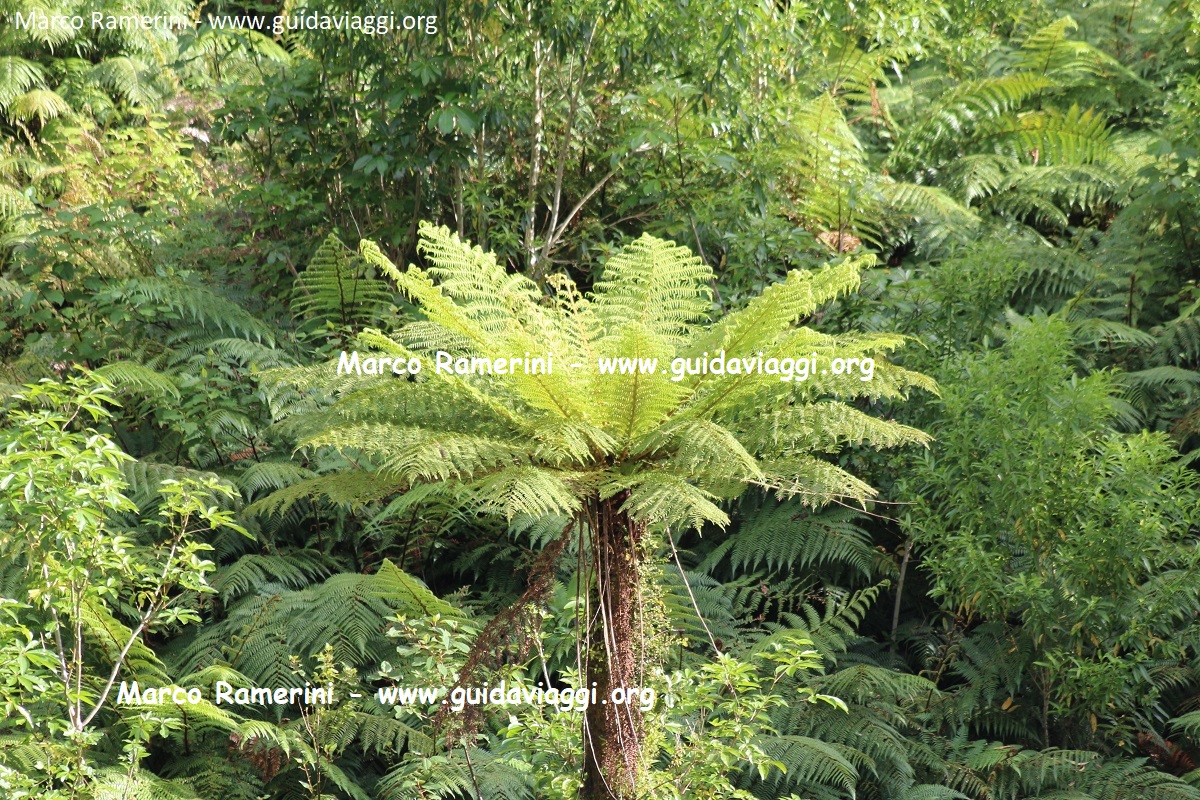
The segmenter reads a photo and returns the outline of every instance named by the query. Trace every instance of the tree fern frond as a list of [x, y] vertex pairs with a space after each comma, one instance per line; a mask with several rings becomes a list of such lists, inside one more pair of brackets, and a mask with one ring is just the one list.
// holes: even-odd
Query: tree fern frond
[[838, 747], [809, 737], [792, 735], [765, 737], [760, 744], [772, 759], [785, 765], [786, 772], [773, 771], [763, 783], [775, 789], [813, 786], [836, 786], [852, 794], [859, 778], [858, 770]]
[[1078, 29], [1078, 23], [1071, 17], [1065, 16], [1031, 33], [1025, 40], [1017, 52], [1014, 66], [1032, 73], [1065, 80], [1096, 77], [1112, 79], [1118, 77], [1136, 83], [1143, 83], [1116, 59], [1085, 41], [1068, 39], [1066, 35]]
[[713, 275], [709, 267], [686, 248], [643, 235], [610, 258], [600, 281], [595, 284], [590, 305], [604, 329], [611, 333], [639, 326], [668, 341], [684, 336], [692, 325], [706, 318], [711, 310], [712, 297], [711, 282]]
[[162, 303], [207, 328], [222, 331], [229, 331], [247, 338], [273, 345], [276, 339], [271, 328], [237, 305], [206, 289], [177, 282], [150, 278], [140, 278], [129, 282], [125, 288], [133, 302], [153, 302]]
[[335, 504], [359, 508], [364, 504], [387, 496], [400, 488], [394, 478], [374, 473], [362, 472], [324, 475], [302, 480], [280, 489], [248, 506], [245, 511], [250, 514], [278, 515], [284, 513], [302, 498], [321, 497]]
[[870, 578], [877, 569], [877, 553], [867, 532], [855, 523], [864, 517], [851, 509], [837, 508], [814, 513], [803, 507], [784, 503], [772, 505], [758, 511], [723, 542], [707, 557], [702, 568], [711, 568], [718, 560], [726, 558], [735, 571], [752, 570], [762, 566], [777, 570], [790, 570], [837, 565], [850, 566], [865, 578]]
[[203, 800], [191, 788], [180, 782], [164, 780], [145, 770], [135, 769], [131, 774], [121, 768], [106, 768], [98, 770], [91, 791], [95, 800]]
[[169, 377], [138, 363], [129, 361], [120, 361], [107, 364], [92, 371], [93, 375], [98, 377], [105, 383], [116, 389], [125, 388], [145, 392], [153, 396], [169, 396], [178, 402], [181, 396], [179, 389]]
[[253, 463], [244, 470], [234, 474], [233, 480], [247, 499], [269, 491], [285, 488], [303, 480], [317, 477], [313, 471], [288, 461], [262, 461]]
[[152, 71], [143, 63], [129, 56], [116, 56], [105, 59], [93, 67], [89, 76], [91, 80], [110, 89], [129, 103], [150, 108], [154, 107], [161, 98], [160, 92], [153, 86]]
[[562, 473], [534, 466], [513, 466], [502, 469], [468, 484], [468, 488], [483, 508], [508, 520], [525, 515], [554, 515], [573, 514], [578, 508], [580, 502]]
[[729, 517], [714, 501], [718, 497], [694, 485], [682, 476], [656, 472], [609, 481], [600, 487], [601, 498], [606, 499], [624, 491], [630, 492], [620, 509], [641, 523], [658, 523], [673, 527], [700, 530], [706, 523], [723, 527], [729, 523]]
[[967, 240], [980, 224], [978, 217], [968, 208], [962, 205], [946, 192], [935, 187], [906, 183], [882, 183], [880, 189], [886, 203], [894, 212], [913, 217], [920, 221], [940, 223], [955, 234], [956, 238]]
[[24, 193], [4, 183], [0, 183], [0, 220], [11, 220], [34, 210], [35, 206]]
[[312, 550], [298, 550], [282, 554], [251, 554], [243, 555], [231, 564], [219, 568], [210, 583], [227, 604], [266, 585], [275, 585], [293, 589], [302, 589], [332, 574], [337, 566], [328, 556]]
[[922, 121], [907, 131], [887, 160], [886, 167], [890, 172], [900, 172], [907, 165], [914, 165], [926, 160], [926, 155], [945, 142], [958, 139], [970, 134], [977, 127], [1016, 109], [1025, 101], [1054, 85], [1053, 79], [1035, 73], [1019, 72], [1012, 74], [961, 83], [942, 97], [922, 115]]
[[296, 295], [292, 305], [295, 313], [338, 323], [343, 327], [350, 328], [372, 322], [391, 300], [391, 293], [384, 281], [375, 276], [370, 265], [351, 251], [334, 235], [330, 234], [314, 254], [307, 268], [296, 280]]
[[0, 56], [0, 110], [7, 112], [15, 101], [38, 85], [42, 83], [44, 72], [42, 67], [36, 63], [14, 55]]
[[1163, 365], [1135, 371], [1121, 373], [1118, 378], [1119, 382], [1127, 385], [1161, 389], [1165, 388], [1186, 389], [1200, 384], [1200, 372], [1167, 365]]
[[46, 89], [32, 89], [17, 97], [7, 106], [6, 110], [13, 118], [26, 122], [36, 120], [43, 125], [48, 121], [69, 114], [71, 110], [66, 101], [56, 92]]
[[340, 573], [305, 588], [290, 591], [279, 585], [263, 584], [255, 594], [248, 594], [231, 604], [227, 618], [191, 632], [187, 638], [171, 646], [168, 656], [179, 671], [187, 672], [221, 663], [229, 664], [255, 686], [301, 687], [304, 681], [288, 668], [291, 655], [312, 656], [331, 644], [338, 660], [358, 667], [379, 664], [394, 647], [384, 633], [394, 614], [461, 616], [457, 608], [432, 594], [422, 583], [386, 561], [375, 575]]

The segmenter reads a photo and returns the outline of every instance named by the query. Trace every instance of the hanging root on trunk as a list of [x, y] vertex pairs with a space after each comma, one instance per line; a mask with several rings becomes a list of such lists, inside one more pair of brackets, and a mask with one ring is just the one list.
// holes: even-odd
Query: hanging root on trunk
[[[483, 675], [491, 673], [508, 664], [524, 662], [529, 656], [540, 634], [541, 614], [553, 589], [556, 566], [575, 526], [574, 520], [563, 529], [560, 536], [540, 553], [531, 567], [525, 592], [513, 605], [494, 616], [477, 636], [453, 688], [478, 685]], [[450, 706], [443, 704], [434, 717], [434, 728], [447, 734], [447, 747], [453, 747], [458, 739], [468, 739], [482, 727], [485, 707], [468, 705], [459, 712], [450, 712]]]

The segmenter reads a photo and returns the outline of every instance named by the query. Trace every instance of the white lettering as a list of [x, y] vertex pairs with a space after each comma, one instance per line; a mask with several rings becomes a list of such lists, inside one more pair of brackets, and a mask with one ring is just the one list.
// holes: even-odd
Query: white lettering
[[134, 681], [131, 687], [126, 681], [122, 681], [119, 688], [117, 704], [140, 704], [142, 703], [138, 682]]
[[349, 355], [343, 350], [340, 355], [337, 370], [337, 375], [348, 374], [353, 371], [359, 374], [363, 374], [359, 362], [359, 355], [357, 351], [353, 351]]

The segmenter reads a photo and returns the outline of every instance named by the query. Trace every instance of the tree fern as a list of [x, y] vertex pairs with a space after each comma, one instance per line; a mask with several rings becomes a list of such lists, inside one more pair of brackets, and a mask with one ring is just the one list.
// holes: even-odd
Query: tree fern
[[97, 800], [202, 800], [189, 786], [180, 782], [166, 781], [147, 771], [135, 770], [131, 774], [124, 769], [100, 769], [91, 788], [92, 796]]
[[[856, 287], [862, 261], [847, 260], [816, 273], [795, 271], [739, 311], [709, 325], [712, 270], [684, 248], [645, 236], [614, 256], [591, 295], [583, 296], [566, 279], [556, 279], [558, 302], [545, 302], [533, 281], [506, 273], [494, 256], [465, 244], [446, 230], [424, 225], [420, 248], [432, 266], [400, 271], [369, 241], [359, 247], [364, 259], [392, 278], [425, 318], [391, 337], [369, 330], [362, 338], [395, 357], [426, 359], [417, 380], [374, 382], [306, 371], [298, 379], [337, 398], [329, 410], [293, 421], [307, 449], [335, 448], [367, 466], [375, 489], [366, 489], [363, 475], [346, 474], [346, 487], [364, 500], [387, 487], [398, 492], [439, 485], [462, 487], [461, 500], [484, 512], [511, 519], [548, 514], [574, 516], [600, 549], [629, 547], [631, 531], [647, 526], [694, 528], [729, 520], [718, 504], [754, 482], [817, 507], [840, 495], [864, 499], [872, 490], [832, 463], [810, 455], [855, 440], [887, 447], [926, 440], [918, 431], [865, 416], [845, 405], [823, 414], [822, 398], [900, 397], [913, 387], [933, 388], [927, 379], [888, 364], [885, 353], [903, 344], [903, 338], [878, 334], [830, 336], [794, 325], [825, 302]], [[875, 359], [872, 381], [815, 373], [802, 383], [751, 370], [728, 375], [672, 375], [664, 366], [673, 358], [706, 358], [720, 351], [728, 358], [778, 358], [810, 353]], [[485, 376], [447, 375], [430, 360], [437, 348], [465, 357], [548, 359], [556, 368]], [[772, 437], [759, 421], [762, 407], [808, 421], [811, 437]], [[616, 356], [657, 359], [662, 368], [639, 374], [601, 374], [598, 358]], [[303, 484], [297, 484], [260, 503], [280, 507], [296, 498]], [[594, 731], [619, 722], [598, 708]], [[614, 514], [616, 528], [601, 530], [594, 521]], [[596, 681], [608, 681], [613, 673], [594, 667]], [[633, 566], [638, 556], [609, 556]]]
[[115, 361], [95, 369], [92, 374], [113, 387], [143, 391], [155, 396], [168, 396], [177, 401], [181, 398], [179, 389], [168, 377], [140, 364], [126, 361]]
[[722, 559], [728, 559], [731, 567], [737, 572], [762, 566], [781, 571], [845, 565], [852, 568], [865, 578], [872, 576], [877, 568], [875, 551], [866, 532], [855, 523], [862, 519], [861, 515], [850, 509], [841, 508], [814, 513], [796, 504], [785, 503], [766, 507], [757, 511], [729, 537], [707, 555], [700, 569], [710, 569]]
[[43, 70], [39, 65], [18, 56], [10, 55], [0, 56], [0, 111], [8, 113], [14, 102], [43, 81]]
[[[290, 559], [253, 558], [224, 572], [218, 583], [231, 599], [242, 597], [231, 605], [225, 619], [212, 623], [171, 649], [170, 660], [184, 672], [225, 662], [259, 686], [295, 686], [297, 679], [287, 666], [290, 655], [313, 656], [330, 643], [338, 660], [362, 666], [379, 663], [389, 655], [385, 630], [394, 613], [457, 615], [456, 608], [434, 596], [427, 588], [386, 561], [375, 575], [336, 574], [315, 585], [311, 581], [325, 568], [324, 560], [312, 555]], [[304, 588], [287, 589], [289, 583]]]
[[131, 302], [137, 303], [150, 301], [163, 304], [187, 318], [212, 331], [229, 332], [259, 342], [274, 344], [275, 338], [271, 328], [257, 319], [242, 308], [207, 289], [197, 286], [151, 278], [141, 278], [130, 281], [125, 289]]
[[330, 234], [314, 254], [306, 270], [297, 277], [292, 310], [299, 317], [309, 316], [332, 322], [347, 330], [357, 330], [360, 326], [376, 321], [380, 313], [391, 301], [391, 294], [386, 283], [375, 276], [373, 267], [344, 246], [335, 235]]

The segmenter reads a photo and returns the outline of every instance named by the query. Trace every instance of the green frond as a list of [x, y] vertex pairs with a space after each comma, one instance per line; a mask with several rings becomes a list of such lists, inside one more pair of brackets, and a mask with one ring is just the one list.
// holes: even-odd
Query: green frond
[[735, 592], [728, 586], [701, 572], [687, 571], [681, 574], [678, 569], [667, 568], [660, 578], [663, 600], [673, 628], [679, 630], [690, 643], [707, 642], [710, 635], [725, 642], [735, 642], [741, 634], [739, 628], [741, 621], [735, 612]]
[[594, 285], [591, 307], [604, 330], [610, 334], [637, 329], [645, 330], [670, 342], [685, 336], [692, 326], [708, 317], [712, 302], [712, 270], [687, 248], [643, 235], [612, 256], [606, 264], [602, 278]]
[[7, 106], [6, 110], [13, 118], [26, 122], [36, 119], [39, 124], [44, 124], [48, 121], [69, 114], [71, 110], [66, 101], [56, 92], [46, 89], [33, 89], [17, 97]]
[[859, 772], [841, 749], [828, 743], [804, 736], [782, 735], [763, 738], [761, 745], [772, 759], [785, 765], [786, 771], [772, 771], [763, 783], [775, 790], [805, 787], [812, 785], [826, 787], [835, 786], [852, 795], [858, 782]]
[[403, 753], [406, 747], [411, 747], [420, 752], [430, 752], [434, 745], [426, 733], [392, 717], [358, 712], [354, 714], [351, 721], [353, 727], [350, 732], [364, 751], [382, 755], [386, 754], [395, 755]]
[[926, 159], [929, 153], [946, 143], [968, 136], [978, 127], [1018, 108], [1022, 103], [1053, 86], [1053, 79], [1029, 71], [961, 83], [943, 96], [921, 115], [922, 121], [908, 130], [884, 165], [890, 171], [902, 171], [905, 166], [918, 163]]
[[298, 481], [278, 490], [248, 506], [245, 511], [250, 514], [275, 515], [283, 514], [302, 498], [320, 497], [336, 505], [359, 507], [369, 502], [382, 499], [400, 488], [395, 478], [370, 472], [351, 472], [323, 475]]
[[1065, 16], [1029, 34], [1016, 54], [1015, 66], [1020, 69], [1065, 81], [1098, 78], [1111, 80], [1117, 78], [1136, 83], [1142, 83], [1132, 72], [1113, 57], [1085, 41], [1068, 39], [1066, 35], [1078, 29], [1078, 23], [1069, 16]]
[[629, 489], [629, 495], [620, 508], [635, 520], [648, 524], [661, 524], [671, 527], [700, 530], [705, 524], [714, 524], [722, 528], [729, 523], [729, 516], [714, 503], [719, 497], [691, 483], [684, 477], [661, 472], [644, 474], [628, 480], [613, 481], [601, 487], [601, 497], [610, 496], [618, 490]]
[[900, 800], [972, 800], [971, 796], [944, 785], [920, 784], [909, 787], [899, 796]]
[[802, 506], [787, 504], [774, 504], [758, 511], [715, 549], [705, 560], [705, 565], [711, 565], [726, 557], [735, 571], [753, 570], [761, 566], [774, 570], [792, 570], [847, 565], [867, 579], [876, 572], [878, 555], [867, 532], [856, 524], [864, 516], [850, 509], [836, 508], [814, 513]]
[[10, 220], [35, 210], [35, 206], [26, 195], [17, 189], [6, 184], [0, 182], [0, 220]]
[[[535, 285], [522, 276], [510, 276], [497, 264], [495, 256], [461, 241], [447, 229], [424, 223], [421, 228], [420, 249], [434, 263], [429, 273], [413, 265], [403, 272], [397, 269], [372, 242], [360, 242], [360, 253], [367, 262], [374, 265], [392, 278], [407, 297], [422, 308], [428, 320], [465, 338], [482, 353], [489, 353], [506, 332], [505, 320], [515, 312], [533, 307], [538, 295]], [[435, 286], [434, 278], [440, 278], [440, 283]]]
[[92, 371], [92, 375], [97, 377], [106, 384], [117, 390], [123, 389], [143, 392], [151, 396], [163, 397], [168, 396], [178, 401], [181, 396], [179, 389], [169, 377], [138, 363], [129, 361], [119, 361], [107, 364]]
[[426, 764], [401, 762], [379, 781], [376, 787], [380, 800], [421, 800], [426, 797], [432, 800], [454, 800], [461, 797], [469, 797], [475, 792], [474, 783], [466, 766], [447, 759], [440, 763], [436, 762]]
[[980, 220], [972, 210], [959, 202], [947, 192], [936, 187], [909, 183], [884, 183], [879, 186], [886, 206], [894, 213], [913, 218], [917, 223], [928, 228], [927, 235], [935, 241], [950, 238], [960, 241], [969, 241], [980, 227]]
[[821, 692], [834, 693], [848, 703], [866, 705], [875, 700], [886, 698], [895, 704], [901, 705], [915, 698], [924, 698], [936, 691], [936, 685], [925, 677], [872, 665], [860, 664], [844, 667], [832, 672], [820, 680]]
[[336, 323], [347, 329], [374, 321], [391, 300], [391, 293], [386, 283], [375, 275], [373, 267], [346, 247], [335, 235], [330, 234], [314, 254], [306, 270], [297, 277], [295, 297], [292, 303], [293, 313]]
[[207, 751], [189, 755], [185, 753], [175, 755], [163, 769], [164, 777], [190, 785], [203, 798], [219, 797], [223, 800], [257, 800], [263, 794], [263, 786], [259, 776], [247, 760], [225, 755], [218, 755]]
[[167, 480], [177, 480], [214, 481], [234, 491], [232, 498], [218, 492], [206, 493], [207, 501], [220, 508], [228, 509], [240, 506], [240, 500], [236, 495], [236, 487], [213, 473], [174, 465], [156, 463], [143, 460], [130, 460], [121, 465], [122, 475], [127, 484], [126, 494], [136, 505], [143, 514], [159, 503], [161, 484]]
[[553, 515], [572, 514], [579, 508], [579, 499], [562, 473], [533, 466], [514, 466], [502, 469], [469, 484], [468, 488], [483, 509], [511, 520], [519, 516], [549, 514]]
[[1158, 340], [1150, 333], [1114, 320], [1108, 320], [1098, 317], [1087, 315], [1078, 320], [1072, 329], [1073, 339], [1082, 345], [1091, 345], [1119, 343], [1142, 347], [1154, 346]]
[[435, 596], [423, 583], [386, 561], [375, 575], [337, 573], [320, 583], [293, 590], [269, 582], [231, 604], [226, 618], [198, 629], [170, 648], [168, 656], [177, 669], [185, 673], [220, 663], [229, 664], [254, 685], [288, 687], [304, 684], [288, 667], [291, 655], [312, 656], [331, 644], [338, 661], [371, 668], [390, 656], [394, 646], [384, 633], [395, 614], [461, 616], [457, 608]]
[[345, 425], [328, 432], [305, 439], [303, 445], [316, 447], [327, 446], [368, 455], [380, 471], [394, 478], [397, 484], [409, 484], [426, 481], [444, 481], [450, 479], [470, 479], [485, 472], [522, 462], [522, 450], [513, 443], [487, 437], [439, 431], [431, 429], [382, 424]]
[[1020, 162], [1053, 165], [1096, 163], [1112, 157], [1113, 135], [1104, 117], [1093, 109], [1083, 109], [1074, 104], [1065, 112], [1052, 108], [1029, 112], [1003, 120], [986, 137], [997, 150]]
[[244, 470], [234, 474], [233, 480], [246, 498], [251, 498], [266, 492], [288, 487], [300, 481], [317, 477], [313, 471], [289, 461], [262, 461], [253, 463]]
[[171, 681], [164, 664], [152, 650], [138, 637], [133, 637], [130, 628], [120, 621], [103, 604], [88, 601], [82, 604], [80, 621], [85, 632], [96, 642], [99, 653], [107, 664], [115, 664], [125, 644], [132, 639], [133, 643], [129, 650], [123, 663], [125, 676], [153, 685], [169, 685]]
[[682, 419], [679, 423], [663, 425], [649, 441], [640, 443], [637, 449], [652, 453], [660, 451], [672, 454], [665, 463], [666, 470], [679, 475], [690, 475], [713, 481], [754, 479], [762, 476], [757, 461], [732, 429], [707, 420]]
[[[789, 137], [784, 140], [781, 156], [786, 160], [790, 193], [794, 198], [798, 213], [810, 227], [826, 231], [848, 232], [872, 241], [878, 238], [871, 226], [875, 208], [868, 193], [859, 190], [872, 182], [862, 145], [846, 120], [841, 106], [831, 93], [824, 92], [797, 108], [788, 121]], [[857, 54], [857, 48], [850, 48], [848, 52]]]
[[510, 521], [508, 528], [508, 536], [515, 540], [526, 540], [531, 547], [539, 550], [547, 546], [562, 536], [563, 530], [576, 524], [575, 520], [565, 516], [543, 515], [519, 515]]
[[[588, 415], [611, 433], [618, 446], [631, 449], [639, 439], [663, 423], [689, 391], [682, 383], [672, 381], [661, 368], [657, 374], [593, 375], [589, 386], [593, 404]], [[637, 320], [627, 323], [595, 343], [598, 351], [627, 354], [629, 358], [646, 360], [653, 359], [665, 365], [672, 354], [671, 342]]]
[[990, 196], [1009, 183], [1008, 175], [1016, 165], [1010, 156], [987, 153], [967, 154], [949, 164], [946, 184], [962, 202], [969, 206], [979, 200]]
[[806, 455], [797, 455], [786, 458], [760, 463], [765, 475], [761, 483], [763, 487], [773, 492], [779, 500], [796, 498], [805, 505], [816, 508], [840, 498], [862, 502], [876, 495], [876, 491], [867, 484], [844, 470], [828, 462]]
[[1017, 218], [1032, 215], [1044, 224], [1065, 227], [1068, 223], [1066, 214], [1072, 210], [1090, 211], [1112, 200], [1124, 184], [1123, 179], [1104, 164], [1070, 164], [1032, 167], [1025, 166], [1013, 171], [1007, 191], [991, 199], [988, 205]]
[[329, 778], [331, 783], [354, 800], [372, 800], [370, 795], [344, 771], [333, 762], [326, 759], [318, 759], [318, 763], [322, 773]]
[[[197, 348], [214, 354], [224, 359], [239, 363], [254, 371], [290, 366], [295, 363], [288, 354], [269, 343], [265, 344], [260, 340], [253, 341], [241, 338], [216, 338], [198, 343]], [[187, 351], [181, 349], [181, 353]]]
[[794, 612], [784, 612], [779, 615], [779, 622], [764, 626], [768, 633], [754, 641], [752, 652], [763, 652], [769, 649], [775, 641], [802, 638], [812, 642], [812, 647], [820, 653], [828, 663], [835, 664], [846, 652], [850, 643], [858, 638], [857, 629], [882, 590], [889, 584], [885, 581], [850, 593], [840, 592], [829, 592], [824, 599], [824, 608], [820, 611], [806, 602]]
[[295, 590], [305, 588], [334, 573], [337, 564], [326, 555], [313, 550], [297, 550], [282, 554], [249, 554], [241, 556], [233, 563], [219, 568], [209, 583], [220, 595], [223, 602], [228, 603], [268, 585], [276, 585]]
[[99, 769], [91, 788], [92, 796], [97, 800], [203, 800], [187, 785], [173, 781], [166, 781], [145, 770], [137, 769], [130, 774], [122, 768]]
[[725, 351], [730, 356], [750, 356], [772, 344], [782, 330], [803, 317], [813, 313], [821, 305], [841, 295], [854, 291], [861, 283], [861, 271], [874, 265], [872, 255], [845, 259], [818, 272], [791, 270], [784, 281], [771, 285], [742, 309], [726, 315], [692, 346], [693, 353]]
[[919, 430], [891, 421], [872, 417], [847, 404], [831, 401], [799, 404], [750, 416], [740, 421], [736, 428], [740, 440], [759, 452], [835, 452], [847, 444], [868, 444], [875, 448], [890, 448], [913, 443], [927, 445], [932, 439]]
[[39, 64], [14, 55], [0, 56], [0, 110], [8, 112], [15, 101], [43, 82], [43, 69]]
[[245, 60], [248, 66], [260, 57], [276, 63], [286, 64], [292, 61], [292, 55], [271, 37], [260, 32], [247, 29], [235, 30], [205, 27], [200, 30], [188, 49], [188, 55], [206, 55], [212, 57], [219, 57], [222, 61], [222, 72], [229, 80], [230, 62], [233, 62], [234, 75], [231, 82], [241, 83], [245, 82], [237, 72], [238, 62]]
[[117, 56], [108, 58], [95, 65], [90, 72], [89, 78], [98, 84], [107, 88], [131, 104], [151, 108], [157, 104], [161, 97], [160, 92], [152, 85], [154, 71], [143, 63], [129, 56]]
[[1164, 365], [1120, 374], [1118, 382], [1131, 386], [1158, 389], [1169, 388], [1183, 390], [1200, 384], [1200, 372], [1167, 365]]
[[125, 287], [132, 303], [152, 302], [161, 303], [210, 330], [225, 331], [271, 345], [276, 342], [272, 329], [238, 305], [204, 288], [156, 278], [139, 278], [131, 281]]

